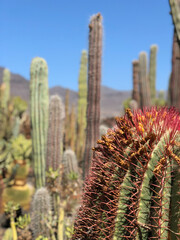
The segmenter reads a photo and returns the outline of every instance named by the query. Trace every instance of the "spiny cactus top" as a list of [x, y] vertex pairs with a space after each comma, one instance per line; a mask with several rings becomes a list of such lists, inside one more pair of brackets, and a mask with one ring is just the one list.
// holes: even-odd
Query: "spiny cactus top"
[[177, 237], [180, 231], [179, 227], [180, 225], [180, 196], [179, 189], [180, 177], [178, 173], [180, 169], [180, 136], [179, 132], [180, 128], [180, 115], [173, 109], [162, 108], [158, 110], [155, 108], [150, 109], [140, 110], [133, 113], [128, 109], [124, 117], [116, 117], [116, 125], [113, 129], [109, 129], [107, 134], [98, 141], [98, 146], [94, 148], [95, 154], [90, 171], [89, 177], [86, 179], [81, 206], [75, 223], [73, 239], [89, 240], [130, 239], [169, 239], [179, 239], [171, 237]]

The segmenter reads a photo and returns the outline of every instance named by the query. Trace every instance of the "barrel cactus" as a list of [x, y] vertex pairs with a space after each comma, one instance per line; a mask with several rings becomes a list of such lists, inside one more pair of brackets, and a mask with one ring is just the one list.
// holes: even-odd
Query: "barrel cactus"
[[106, 135], [97, 141], [98, 146], [94, 148], [95, 153], [88, 178], [86, 179], [82, 201], [74, 226], [74, 232], [72, 240], [79, 239], [83, 240], [110, 239], [116, 240], [125, 239], [178, 239], [180, 222], [180, 193], [178, 192], [180, 179], [179, 175], [180, 167], [180, 119], [179, 114], [173, 109], [162, 108], [157, 110], [157, 108], [138, 110], [133, 113], [128, 109], [123, 117], [116, 117], [116, 124], [113, 129], [109, 129]]

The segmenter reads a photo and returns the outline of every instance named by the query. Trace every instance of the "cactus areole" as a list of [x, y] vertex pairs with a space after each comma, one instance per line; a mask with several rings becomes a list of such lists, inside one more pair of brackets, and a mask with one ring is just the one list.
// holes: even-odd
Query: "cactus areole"
[[106, 135], [96, 142], [99, 144], [94, 149], [95, 152], [88, 178], [86, 179], [82, 201], [74, 226], [74, 232], [72, 239], [90, 240], [111, 239], [115, 240], [126, 239], [180, 239], [180, 193], [179, 189], [180, 179], [180, 117], [178, 112], [174, 109], [162, 108], [157, 111], [156, 107], [142, 110], [138, 110], [133, 113], [128, 109], [124, 117], [116, 117], [116, 125], [113, 129], [109, 129]]

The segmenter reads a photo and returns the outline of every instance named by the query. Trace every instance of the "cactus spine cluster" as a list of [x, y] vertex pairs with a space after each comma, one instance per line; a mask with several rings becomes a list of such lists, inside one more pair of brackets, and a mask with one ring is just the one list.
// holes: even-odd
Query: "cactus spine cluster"
[[82, 202], [74, 227], [74, 232], [72, 240], [84, 239], [99, 240], [108, 240], [112, 239], [116, 240], [127, 239], [147, 240], [154, 239], [178, 239], [180, 219], [180, 209], [179, 204], [180, 198], [180, 194], [178, 190], [180, 165], [180, 151], [179, 147], [180, 143], [180, 120], [179, 115], [175, 110], [163, 108], [158, 110], [155, 108], [149, 109], [139, 110], [133, 113], [128, 109], [124, 117], [116, 118], [116, 125], [113, 129], [109, 129], [107, 134], [97, 141], [98, 146], [94, 148], [95, 152], [90, 171], [89, 176], [86, 180], [84, 190]]
[[3, 83], [1, 89], [1, 107], [5, 109], [6, 110], [8, 106], [8, 103], [10, 99], [10, 71], [8, 69], [4, 69], [3, 74], [3, 80], [2, 78]]
[[133, 86], [132, 99], [136, 101], [139, 107], [140, 96], [139, 95], [139, 62], [138, 60], [134, 60], [132, 63], [133, 67]]
[[154, 105], [156, 97], [156, 61], [157, 49], [157, 45], [152, 45], [150, 49], [150, 57], [149, 74], [149, 82], [150, 86], [151, 98], [152, 104]]
[[32, 131], [33, 153], [33, 158], [35, 178], [37, 188], [45, 186], [45, 150], [47, 138], [48, 120], [49, 95], [48, 94], [48, 70], [46, 61], [41, 58], [37, 57], [32, 60], [30, 72], [30, 97], [31, 117]]
[[147, 56], [146, 52], [141, 52], [139, 56], [139, 80], [140, 98], [140, 107], [142, 108], [146, 106], [147, 107], [149, 107], [151, 104], [150, 90], [148, 77], [147, 74]]
[[100, 113], [100, 97], [101, 75], [101, 67], [102, 45], [102, 17], [100, 13], [99, 13], [91, 17], [89, 28], [89, 44], [88, 67], [88, 95], [87, 99], [88, 104], [87, 109], [87, 120], [86, 141], [85, 152], [84, 156], [83, 165], [83, 175], [86, 176], [89, 170], [92, 153], [91, 149], [94, 145], [99, 136]]
[[77, 125], [77, 140], [78, 138], [76, 150], [78, 160], [81, 161], [83, 156], [85, 143], [85, 139], [86, 135], [85, 136], [86, 122], [86, 118], [87, 100], [87, 53], [84, 49], [82, 52], [80, 67], [79, 78], [79, 82], [78, 101], [78, 106]]
[[47, 145], [46, 164], [46, 170], [48, 171], [50, 167], [55, 171], [59, 168], [62, 160], [63, 140], [64, 119], [65, 115], [64, 110], [64, 106], [60, 97], [56, 95], [55, 95], [50, 98], [49, 109], [49, 120], [47, 140]]

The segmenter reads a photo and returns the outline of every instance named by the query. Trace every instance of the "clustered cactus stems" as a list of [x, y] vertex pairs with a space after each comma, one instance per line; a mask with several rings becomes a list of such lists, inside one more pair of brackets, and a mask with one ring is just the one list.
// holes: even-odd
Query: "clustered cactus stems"
[[139, 62], [138, 60], [134, 60], [132, 63], [133, 67], [133, 86], [132, 99], [136, 101], [138, 104], [139, 107], [140, 96], [139, 95]]
[[56, 95], [51, 97], [49, 107], [49, 122], [47, 139], [47, 143], [46, 166], [46, 170], [48, 171], [50, 167], [54, 170], [57, 170], [60, 166], [62, 160], [63, 140], [64, 120], [65, 115], [64, 110], [64, 106], [62, 101], [60, 97]]
[[139, 56], [139, 80], [140, 98], [140, 106], [141, 108], [145, 107], [149, 107], [151, 105], [151, 101], [150, 90], [149, 82], [147, 74], [147, 56], [146, 52], [141, 52]]
[[96, 142], [99, 136], [100, 113], [100, 98], [101, 76], [101, 68], [102, 46], [102, 17], [100, 13], [92, 16], [90, 21], [89, 30], [89, 44], [88, 67], [88, 95], [87, 100], [88, 104], [87, 109], [87, 120], [86, 141], [85, 152], [84, 156], [83, 165], [83, 174], [85, 177], [88, 173], [90, 165], [90, 161], [92, 156], [92, 148]]
[[46, 61], [41, 58], [37, 57], [32, 60], [30, 72], [31, 77], [30, 82], [30, 94], [31, 100], [30, 98], [31, 114], [32, 135], [33, 147], [33, 158], [34, 170], [36, 186], [37, 188], [45, 186], [45, 158], [46, 152], [45, 150], [47, 138], [48, 120], [49, 95], [48, 94], [48, 70]]
[[158, 110], [154, 108], [135, 111], [134, 114], [128, 109], [124, 117], [116, 117], [116, 125], [113, 129], [109, 129], [107, 134], [97, 141], [98, 146], [94, 148], [95, 153], [88, 178], [86, 179], [82, 201], [74, 227], [74, 232], [72, 240], [79, 239], [83, 240], [110, 239], [118, 240], [123, 239], [178, 239], [179, 233], [180, 209], [179, 205], [180, 197], [179, 188], [180, 152], [180, 118], [178, 113], [173, 109], [162, 108]]
[[149, 74], [149, 82], [150, 86], [151, 100], [153, 105], [154, 105], [156, 97], [156, 63], [157, 49], [157, 45], [152, 45], [150, 49], [150, 57]]
[[86, 118], [87, 100], [87, 54], [86, 50], [83, 50], [82, 53], [80, 67], [79, 78], [78, 82], [79, 82], [78, 101], [78, 105], [77, 124], [77, 140], [78, 138], [76, 150], [78, 160], [81, 161], [83, 156], [84, 151], [85, 141], [86, 133], [85, 135], [86, 123]]
[[9, 100], [10, 100], [10, 71], [8, 69], [4, 69], [3, 73], [3, 77], [2, 82], [3, 80], [3, 84], [2, 88], [3, 88], [1, 92], [2, 92], [1, 105], [2, 108], [7, 109]]
[[37, 189], [32, 202], [31, 224], [31, 228], [35, 239], [41, 235], [44, 237], [50, 237], [51, 233], [52, 234], [51, 230], [51, 226], [49, 226], [49, 221], [51, 214], [51, 201], [49, 193], [46, 188], [42, 187], [38, 189]]

